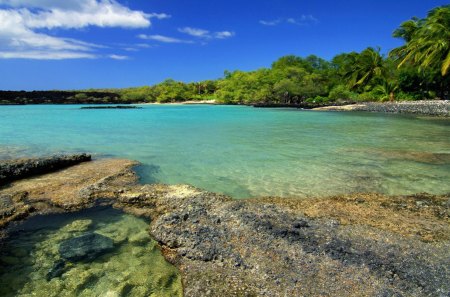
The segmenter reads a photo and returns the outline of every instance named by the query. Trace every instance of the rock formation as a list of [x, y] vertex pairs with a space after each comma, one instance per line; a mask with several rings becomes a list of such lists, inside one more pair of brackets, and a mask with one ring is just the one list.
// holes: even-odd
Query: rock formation
[[[179, 268], [182, 276], [185, 296], [448, 296], [450, 292], [450, 210], [450, 195], [436, 196], [423, 194], [391, 197], [377, 194], [356, 194], [314, 199], [294, 199], [266, 198], [246, 200], [234, 200], [226, 196], [208, 192], [185, 185], [140, 185], [132, 168], [136, 163], [128, 160], [99, 160], [81, 164], [53, 173], [12, 183], [0, 190], [1, 227], [34, 213], [61, 211], [73, 211], [89, 207], [99, 203], [109, 204], [135, 215], [151, 218], [150, 233], [158, 242], [167, 260]], [[55, 275], [59, 274], [64, 265], [55, 263]]]

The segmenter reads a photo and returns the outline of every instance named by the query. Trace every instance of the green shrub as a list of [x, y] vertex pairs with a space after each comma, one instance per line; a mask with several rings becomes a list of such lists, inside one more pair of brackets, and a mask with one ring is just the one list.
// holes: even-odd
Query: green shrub
[[327, 103], [331, 100], [327, 97], [320, 96], [316, 96], [313, 98], [309, 98], [305, 100], [305, 102], [310, 103], [319, 103], [317, 104], [323, 103]]
[[396, 95], [395, 99], [398, 100], [412, 101], [417, 100], [421, 100], [425, 98], [422, 96], [423, 95], [411, 93], [400, 92]]
[[357, 101], [363, 102], [368, 101], [376, 101], [378, 100], [375, 95], [371, 92], [363, 92], [365, 93], [358, 94], [358, 96], [354, 99]]
[[330, 92], [328, 98], [333, 100], [346, 99], [353, 99], [357, 98], [358, 95], [355, 93], [349, 90], [347, 86], [343, 85], [336, 85]]
[[79, 93], [74, 96], [76, 98], [74, 99], [81, 100], [85, 100], [89, 97], [84, 93]]

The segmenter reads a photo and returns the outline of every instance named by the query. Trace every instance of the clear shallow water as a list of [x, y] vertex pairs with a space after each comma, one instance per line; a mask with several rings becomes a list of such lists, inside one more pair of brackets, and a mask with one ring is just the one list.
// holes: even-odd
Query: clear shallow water
[[[34, 217], [12, 230], [9, 239], [0, 245], [0, 296], [45, 296], [49, 297], [74, 296], [100, 296], [107, 297], [130, 296], [182, 296], [182, 290], [181, 279], [176, 268], [167, 263], [156, 246], [156, 242], [151, 239], [147, 231], [148, 223], [143, 220], [111, 208], [96, 208], [76, 213]], [[74, 262], [67, 261], [62, 275], [47, 280], [47, 274], [61, 258], [58, 250], [61, 242], [90, 232], [94, 232], [112, 239], [114, 243], [114, 249], [90, 261]]]
[[421, 192], [440, 193], [450, 192], [450, 120], [380, 114], [320, 112], [228, 106], [163, 106], [145, 105], [144, 109], [130, 110], [80, 110], [78, 105], [42, 105], [38, 106], [0, 106], [0, 158], [22, 155], [40, 155], [58, 152], [86, 151], [103, 156], [123, 157], [138, 160], [143, 164], [138, 170], [143, 182], [186, 183], [212, 191], [225, 193], [237, 198], [274, 195], [286, 197], [290, 196], [309, 197], [354, 192], [379, 192], [389, 194], [404, 194]]

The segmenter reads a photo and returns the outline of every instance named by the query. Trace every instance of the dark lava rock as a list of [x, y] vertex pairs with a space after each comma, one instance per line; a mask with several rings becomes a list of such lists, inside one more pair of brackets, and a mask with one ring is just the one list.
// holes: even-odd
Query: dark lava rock
[[47, 281], [49, 281], [54, 278], [59, 277], [64, 273], [66, 266], [66, 262], [62, 260], [58, 260], [52, 267], [48, 272], [46, 276]]
[[142, 107], [134, 106], [88, 106], [84, 107], [79, 108], [81, 109], [142, 109]]
[[62, 242], [59, 248], [59, 251], [61, 258], [74, 262], [79, 261], [91, 261], [113, 249], [114, 248], [114, 244], [112, 239], [96, 233], [88, 233], [81, 236], [69, 239]]
[[91, 155], [85, 154], [73, 154], [71, 155], [57, 155], [49, 157], [20, 159], [0, 161], [0, 184], [27, 177], [51, 172], [91, 160]]
[[[150, 233], [159, 242], [167, 259], [182, 270], [185, 296], [418, 296], [450, 296], [449, 269], [450, 255], [447, 242], [435, 245], [424, 242], [412, 237], [402, 237], [395, 233], [359, 224], [342, 224], [334, 219], [306, 217], [303, 212], [292, 207], [297, 201], [287, 205], [262, 202], [231, 200], [211, 193], [193, 194], [179, 198], [170, 194], [161, 200], [168, 211], [152, 220]], [[354, 205], [355, 198], [348, 202]], [[383, 213], [384, 208], [380, 208], [378, 212]]]
[[11, 214], [14, 210], [14, 204], [10, 196], [0, 196], [0, 218], [2, 218]]

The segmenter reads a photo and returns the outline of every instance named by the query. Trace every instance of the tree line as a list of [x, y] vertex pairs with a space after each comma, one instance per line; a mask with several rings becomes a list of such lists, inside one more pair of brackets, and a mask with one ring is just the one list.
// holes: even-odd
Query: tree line
[[415, 17], [402, 23], [393, 33], [393, 37], [404, 40], [404, 45], [391, 51], [388, 55], [381, 55], [380, 48], [369, 47], [360, 52], [341, 53], [328, 61], [314, 55], [303, 57], [292, 55], [282, 57], [273, 63], [270, 68], [264, 68], [249, 72], [239, 71], [226, 71], [221, 79], [187, 83], [168, 79], [156, 85], [122, 89], [80, 91], [64, 97], [75, 103], [87, 103], [93, 101], [101, 103], [119, 103], [157, 102], [162, 103], [192, 100], [215, 100], [219, 103], [230, 104], [252, 104], [257, 103], [280, 104], [330, 104], [341, 101], [367, 101], [449, 99], [450, 81], [450, 4], [432, 9], [424, 20]]
[[340, 100], [361, 101], [411, 100], [432, 99], [448, 99], [450, 86], [450, 4], [432, 9], [424, 19], [414, 18], [403, 23], [393, 33], [393, 37], [404, 39], [404, 45], [391, 51], [388, 55], [382, 55], [379, 48], [369, 47], [361, 52], [341, 53], [329, 61], [313, 55], [304, 58], [292, 55], [283, 57], [274, 62], [271, 67], [248, 72], [240, 71], [225, 71], [224, 78], [193, 83], [178, 82], [170, 79], [154, 86], [120, 90], [123, 98], [132, 101], [159, 102], [172, 102], [190, 100], [201, 100], [214, 99], [221, 103], [238, 104], [269, 103], [298, 104], [304, 102], [320, 103], [332, 102]]
[[0, 104], [76, 104], [78, 103], [93, 104], [116, 103], [114, 104], [129, 103], [121, 98], [121, 95], [108, 90], [104, 91], [93, 90], [83, 91], [59, 91], [55, 90], [53, 91], [34, 91], [30, 92], [24, 91], [0, 91]]

